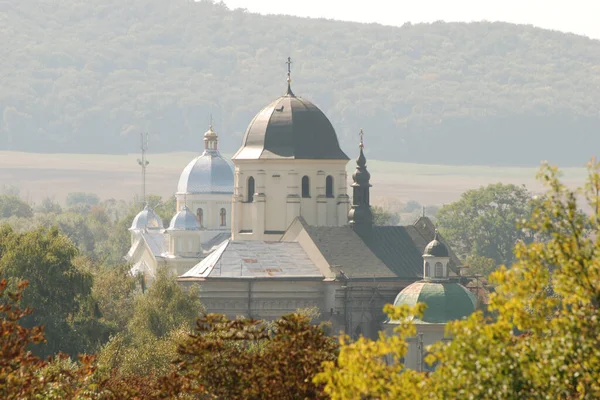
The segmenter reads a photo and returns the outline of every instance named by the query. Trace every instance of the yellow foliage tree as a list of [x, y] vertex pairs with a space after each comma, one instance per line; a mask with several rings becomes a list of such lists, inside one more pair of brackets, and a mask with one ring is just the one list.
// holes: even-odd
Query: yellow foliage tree
[[[492, 274], [492, 279], [498, 286], [489, 303], [494, 317], [487, 318], [479, 311], [466, 319], [447, 324], [447, 335], [454, 339], [448, 343], [439, 343], [431, 347], [427, 361], [440, 363], [433, 373], [422, 373], [405, 369], [399, 362], [407, 348], [404, 338], [416, 334], [407, 321], [399, 326], [397, 338], [381, 336], [377, 341], [361, 339], [353, 343], [343, 342], [337, 363], [329, 362], [315, 380], [325, 385], [326, 392], [334, 399], [593, 399], [600, 398], [600, 236], [600, 164], [593, 160], [588, 164], [588, 182], [583, 188], [571, 190], [560, 182], [560, 174], [556, 167], [543, 164], [538, 177], [549, 189], [537, 206], [530, 221], [521, 224], [544, 239], [527, 245], [519, 242], [515, 247], [516, 263], [509, 269], [503, 267]], [[423, 310], [387, 307], [392, 319], [406, 318]], [[583, 214], [578, 205], [578, 199], [586, 199], [589, 212]], [[390, 355], [396, 360], [396, 364], [388, 365]]]

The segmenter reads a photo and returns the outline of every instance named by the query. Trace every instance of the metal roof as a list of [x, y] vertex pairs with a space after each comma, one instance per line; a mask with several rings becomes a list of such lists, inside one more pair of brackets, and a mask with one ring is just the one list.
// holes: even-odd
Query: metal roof
[[456, 282], [438, 282], [420, 281], [411, 284], [402, 290], [397, 296], [393, 305], [406, 305], [413, 306], [419, 303], [425, 303], [427, 307], [421, 319], [414, 319], [418, 323], [444, 323], [466, 317], [475, 311], [476, 303], [476, 298], [468, 289]]
[[202, 155], [193, 159], [184, 169], [180, 176], [177, 188], [177, 193], [198, 194], [232, 194], [234, 182], [233, 168], [231, 162], [220, 155], [219, 150], [205, 150]]
[[143, 232], [142, 235], [143, 241], [144, 239], [152, 253], [156, 257], [161, 257], [168, 252], [169, 247], [168, 242], [168, 235], [164, 233], [160, 232]]
[[286, 95], [277, 99], [260, 111], [250, 123], [245, 133], [241, 147], [233, 157], [234, 159], [322, 159], [349, 160], [348, 156], [341, 150], [336, 133], [330, 121], [321, 110], [309, 101], [295, 96], [289, 90]]
[[143, 210], [138, 213], [132, 222], [132, 224], [129, 230], [135, 230], [133, 231], [148, 229], [163, 229], [164, 227], [163, 223], [159, 215], [154, 212], [152, 208], [146, 205]]
[[412, 279], [421, 279], [423, 275], [423, 252], [429, 241], [414, 225], [402, 226], [373, 226], [371, 231], [369, 240], [365, 241], [348, 226], [338, 227], [317, 227], [304, 224], [304, 228], [329, 264], [337, 266], [350, 278], [385, 278], [396, 277]]
[[322, 279], [323, 275], [310, 259], [300, 245], [294, 242], [235, 241], [227, 240], [219, 246], [203, 260], [179, 278], [235, 278], [240, 279], [263, 278], [313, 278]]
[[190, 230], [200, 230], [201, 227], [194, 213], [185, 205], [181, 210], [176, 213], [175, 216], [171, 219], [169, 227], [167, 229], [168, 231], [181, 230], [189, 231]]
[[337, 227], [313, 226], [305, 226], [306, 231], [310, 237], [330, 266], [339, 268], [348, 278], [394, 278], [398, 275], [392, 270], [379, 258], [374, 254], [356, 232], [348, 226]]

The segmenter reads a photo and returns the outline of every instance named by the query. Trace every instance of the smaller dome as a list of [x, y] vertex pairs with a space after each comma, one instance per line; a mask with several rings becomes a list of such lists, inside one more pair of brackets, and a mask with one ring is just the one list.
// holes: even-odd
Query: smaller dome
[[232, 165], [216, 151], [205, 151], [202, 155], [194, 159], [186, 166], [181, 175], [178, 184], [177, 193], [198, 194], [233, 194], [234, 177]]
[[454, 320], [458, 320], [468, 316], [475, 311], [476, 303], [476, 298], [469, 290], [460, 284], [455, 282], [438, 282], [420, 281], [412, 284], [403, 289], [397, 296], [394, 302], [394, 306], [403, 305], [414, 306], [418, 303], [425, 303], [427, 307], [422, 318], [418, 321], [426, 323], [445, 323]]
[[129, 230], [133, 231], [137, 230], [152, 229], [163, 229], [164, 227], [163, 223], [160, 217], [154, 212], [152, 208], [146, 205], [143, 210], [136, 215]]
[[210, 128], [205, 132], [204, 136], [205, 140], [215, 140], [218, 138], [217, 134], [213, 131], [212, 124], [208, 127]]
[[196, 217], [190, 209], [185, 205], [180, 211], [176, 213], [174, 217], [171, 219], [169, 227], [167, 229], [168, 231], [179, 230], [200, 230], [201, 227]]
[[439, 239], [437, 230], [436, 230], [434, 238], [429, 244], [425, 247], [424, 254], [425, 255], [436, 257], [449, 257], [449, 253], [448, 249], [445, 244], [442, 243]]

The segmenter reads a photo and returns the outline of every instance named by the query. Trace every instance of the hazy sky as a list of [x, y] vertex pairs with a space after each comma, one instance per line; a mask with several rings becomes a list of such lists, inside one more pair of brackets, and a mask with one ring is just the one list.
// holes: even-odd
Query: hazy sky
[[252, 12], [267, 14], [285, 14], [309, 17], [364, 22], [376, 22], [388, 25], [401, 25], [406, 22], [430, 22], [438, 20], [451, 21], [503, 21], [526, 24], [530, 24], [544, 28], [576, 33], [600, 39], [600, 0], [409, 0], [370, 0], [364, 1], [348, 0], [223, 0], [231, 8], [245, 8]]

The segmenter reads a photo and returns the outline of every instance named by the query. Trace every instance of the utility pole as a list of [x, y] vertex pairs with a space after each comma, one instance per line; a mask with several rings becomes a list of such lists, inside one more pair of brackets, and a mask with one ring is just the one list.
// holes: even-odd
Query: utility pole
[[149, 163], [146, 159], [146, 152], [148, 149], [148, 133], [140, 133], [141, 145], [140, 150], [141, 148], [141, 159], [136, 160], [141, 167], [142, 171], [142, 201], [145, 206], [146, 204], [146, 168]]

